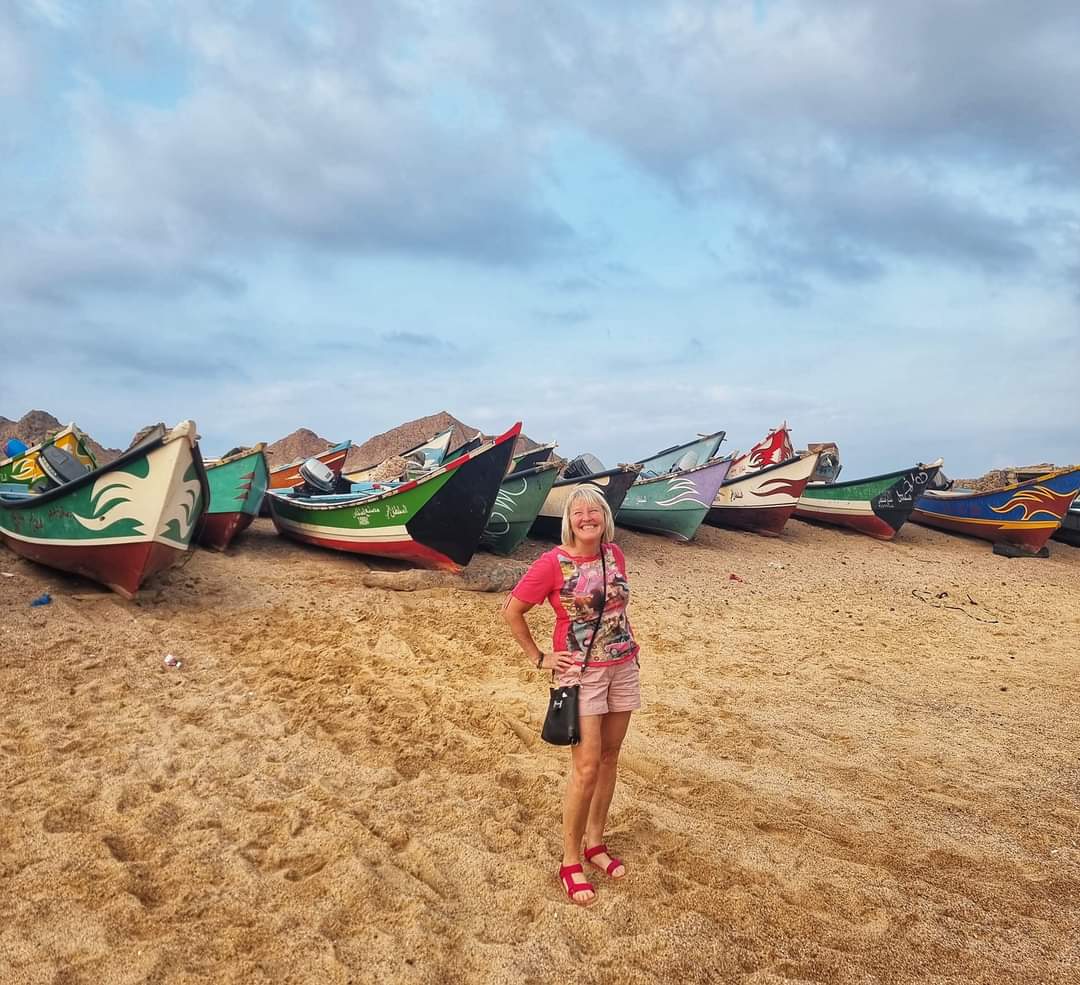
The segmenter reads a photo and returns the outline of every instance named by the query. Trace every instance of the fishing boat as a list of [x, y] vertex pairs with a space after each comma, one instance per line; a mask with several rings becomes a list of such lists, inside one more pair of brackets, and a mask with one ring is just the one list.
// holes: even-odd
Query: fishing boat
[[39, 463], [39, 457], [43, 448], [56, 447], [71, 455], [88, 470], [97, 469], [97, 462], [88, 445], [86, 436], [73, 422], [41, 442], [28, 448], [16, 455], [0, 460], [0, 486], [14, 492], [28, 490], [47, 479]]
[[642, 466], [642, 476], [660, 475], [679, 469], [688, 469], [705, 463], [714, 458], [725, 436], [724, 430], [700, 436], [692, 441], [665, 449], [637, 463]]
[[[392, 457], [404, 459], [406, 463], [404, 474], [410, 478], [430, 469], [436, 468], [448, 459], [447, 453], [453, 431], [451, 427], [412, 447]], [[354, 483], [371, 482], [383, 468], [385, 461], [342, 473], [345, 478]]]
[[548, 463], [557, 445], [556, 443], [547, 443], [531, 450], [515, 455], [511, 465], [511, 473], [518, 472]]
[[729, 476], [722, 484], [705, 519], [710, 525], [753, 532], [766, 536], [778, 536], [795, 509], [800, 497], [817, 465], [818, 455], [814, 453], [751, 470], [733, 479]]
[[1052, 534], [1053, 538], [1073, 546], [1080, 547], [1080, 500], [1074, 500], [1073, 505], [1067, 510], [1060, 527]]
[[797, 519], [850, 528], [881, 540], [891, 540], [911, 515], [917, 501], [928, 488], [943, 464], [940, 459], [932, 463], [868, 478], [830, 483], [807, 483], [793, 514]]
[[30, 560], [96, 580], [130, 600], [145, 580], [186, 554], [196, 524], [209, 500], [209, 491], [193, 421], [186, 421], [169, 430], [158, 424], [112, 463], [92, 471], [81, 471], [77, 463], [70, 469], [76, 476], [38, 493], [0, 492], [0, 537], [10, 549]]
[[276, 530], [290, 538], [328, 548], [407, 561], [423, 567], [458, 571], [471, 560], [492, 510], [521, 426], [520, 421], [504, 434], [420, 477], [402, 482], [358, 484], [350, 491], [317, 496], [270, 489], [266, 497]]
[[911, 518], [917, 523], [950, 532], [964, 534], [1032, 553], [1040, 551], [1052, 534], [1059, 529], [1080, 489], [1080, 466], [1055, 471], [1021, 482], [1013, 483], [988, 491], [963, 489], [927, 490], [918, 501]]
[[517, 468], [505, 477], [500, 485], [496, 501], [481, 538], [481, 545], [499, 555], [510, 555], [527, 535], [558, 476], [559, 465], [553, 461], [524, 468]]
[[598, 488], [610, 507], [613, 515], [617, 514], [629, 490], [642, 470], [640, 464], [631, 464], [571, 477], [564, 476], [556, 480], [539, 511], [530, 531], [533, 536], [550, 539], [560, 539], [563, 510], [567, 500], [575, 489], [588, 485]]
[[235, 537], [248, 527], [258, 514], [269, 482], [269, 472], [264, 452], [265, 444], [259, 443], [253, 447], [232, 452], [220, 459], [206, 460], [205, 466], [210, 493], [209, 505], [198, 526], [196, 536], [200, 545], [221, 551], [225, 551]]
[[[287, 464], [272, 468], [269, 473], [270, 488], [276, 490], [288, 489], [300, 485], [302, 481], [299, 472], [300, 466], [309, 459], [301, 458]], [[315, 458], [333, 471], [340, 472], [345, 462], [346, 457], [351, 446], [351, 440], [345, 440], [311, 457]]]
[[683, 541], [691, 541], [710, 509], [731, 465], [731, 458], [710, 461], [691, 468], [675, 470], [659, 476], [642, 475], [634, 482], [617, 513], [615, 519], [619, 525], [640, 530], [664, 534]]

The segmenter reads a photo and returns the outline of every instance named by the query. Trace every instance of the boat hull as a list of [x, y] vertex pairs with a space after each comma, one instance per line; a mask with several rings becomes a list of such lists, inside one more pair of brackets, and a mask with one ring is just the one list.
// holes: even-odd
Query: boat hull
[[752, 532], [771, 537], [779, 536], [796, 507], [799, 499], [817, 463], [817, 454], [799, 457], [724, 481], [705, 519], [710, 525]]
[[922, 525], [1015, 547], [1024, 552], [1035, 553], [1041, 550], [1052, 535], [1059, 530], [1072, 502], [1080, 489], [1080, 468], [1057, 471], [996, 490], [957, 495], [928, 492], [920, 498], [913, 513], [913, 520]]
[[891, 540], [909, 518], [919, 497], [925, 492], [940, 468], [940, 462], [869, 478], [838, 483], [806, 486], [793, 514], [797, 519], [851, 529], [881, 540]]
[[658, 475], [680, 469], [690, 469], [706, 463], [715, 456], [725, 436], [725, 432], [721, 431], [707, 435], [703, 435], [693, 441], [666, 449], [637, 463], [642, 466], [642, 475]]
[[[298, 485], [303, 481], [298, 471], [306, 459], [278, 467], [270, 471], [269, 476], [270, 488], [279, 490], [292, 488]], [[352, 441], [345, 441], [326, 450], [312, 457], [317, 459], [333, 471], [340, 472], [344, 464]]]
[[183, 422], [166, 435], [163, 429], [127, 452], [115, 462], [64, 486], [16, 501], [0, 500], [0, 537], [11, 550], [31, 560], [97, 581], [126, 597], [133, 597], [145, 579], [165, 568], [187, 552], [196, 525], [210, 497], [193, 422]]
[[481, 538], [481, 545], [494, 553], [505, 556], [511, 554], [527, 536], [558, 475], [558, 466], [554, 463], [517, 470], [506, 477], [500, 485], [496, 501]]
[[640, 466], [625, 466], [581, 478], [557, 480], [553, 485], [530, 529], [532, 536], [548, 539], [561, 539], [562, 514], [566, 502], [575, 489], [584, 486], [592, 486], [600, 490], [612, 511], [613, 516], [617, 514], [629, 490], [639, 474]]
[[237, 535], [248, 527], [259, 512], [269, 481], [269, 472], [261, 444], [247, 452], [232, 456], [225, 460], [208, 464], [206, 469], [210, 492], [210, 504], [199, 525], [196, 535], [200, 545], [223, 552]]
[[431, 474], [374, 496], [326, 497], [292, 500], [286, 495], [272, 492], [267, 498], [276, 529], [287, 537], [330, 549], [406, 561], [422, 567], [458, 571], [471, 560], [491, 512], [512, 453], [513, 442], [521, 428], [519, 424], [491, 444], [455, 460]]
[[731, 459], [718, 461], [656, 477], [640, 477], [631, 487], [616, 515], [616, 522], [622, 526], [669, 536], [677, 540], [688, 541], [693, 538], [708, 512], [730, 468]]

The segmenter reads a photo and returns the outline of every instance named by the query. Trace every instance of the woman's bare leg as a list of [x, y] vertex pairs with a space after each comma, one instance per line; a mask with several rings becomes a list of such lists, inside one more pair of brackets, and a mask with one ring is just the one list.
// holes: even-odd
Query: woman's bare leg
[[[618, 758], [623, 740], [627, 732], [632, 712], [612, 712], [601, 716], [600, 734], [600, 753], [596, 780], [585, 828], [585, 843], [588, 848], [604, 842], [604, 833], [616, 783]], [[605, 852], [594, 856], [592, 861], [606, 869], [612, 859]], [[620, 865], [611, 874], [615, 879], [625, 874], [625, 867]]]
[[[581, 844], [596, 786], [601, 754], [601, 723], [603, 716], [580, 716], [581, 742], [571, 748], [572, 764], [564, 796], [563, 813], [563, 865], [581, 864]], [[576, 902], [585, 903], [595, 895], [590, 891], [583, 891], [572, 896]]]

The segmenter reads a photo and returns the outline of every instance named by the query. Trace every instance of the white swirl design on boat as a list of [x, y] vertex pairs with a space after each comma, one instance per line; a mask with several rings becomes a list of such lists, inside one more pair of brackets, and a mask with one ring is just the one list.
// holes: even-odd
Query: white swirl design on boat
[[515, 490], [508, 488], [505, 482], [501, 485], [495, 500], [495, 505], [484, 531], [487, 535], [500, 536], [510, 531], [510, 525], [508, 515], [512, 515], [516, 506], [516, 500], [524, 494], [529, 486], [527, 478], [520, 478], [520, 487]]
[[694, 503], [701, 506], [709, 506], [700, 499], [701, 494], [695, 482], [691, 479], [684, 477], [680, 477], [669, 480], [668, 485], [669, 498], [662, 500], [657, 500], [657, 505], [664, 507], [672, 506], [684, 503]]

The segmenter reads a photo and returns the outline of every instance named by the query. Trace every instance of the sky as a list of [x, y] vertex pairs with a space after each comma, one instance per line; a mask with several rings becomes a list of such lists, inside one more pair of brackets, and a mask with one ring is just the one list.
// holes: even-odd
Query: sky
[[359, 440], [439, 409], [492, 433], [520, 419], [531, 438], [558, 441], [561, 455], [590, 451], [610, 466], [724, 428], [728, 450], [744, 449], [786, 419], [795, 443], [837, 441], [850, 479], [943, 457], [947, 474], [968, 477], [1005, 464], [1080, 462], [1080, 7], [1072, 0], [982, 0], [674, 2], [393, 2], [389, 0], [6, 0], [0, 13], [0, 416], [42, 408], [116, 447], [147, 422], [195, 419], [208, 455], [309, 427], [331, 440]]

